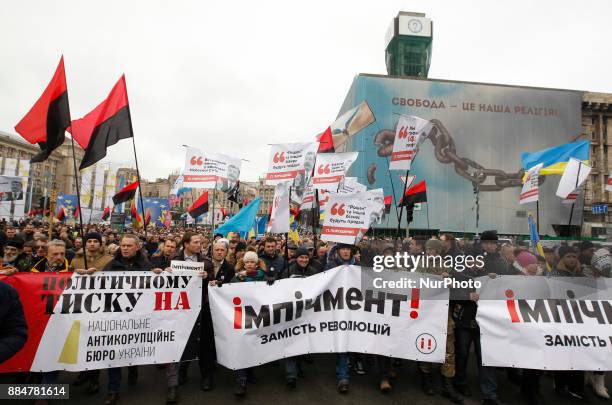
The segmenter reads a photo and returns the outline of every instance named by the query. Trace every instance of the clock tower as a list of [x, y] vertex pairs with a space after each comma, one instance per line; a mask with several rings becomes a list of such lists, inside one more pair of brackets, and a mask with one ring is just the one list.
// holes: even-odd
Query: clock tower
[[427, 78], [431, 59], [433, 32], [433, 25], [431, 19], [427, 18], [424, 13], [400, 12], [392, 21], [387, 33], [385, 41], [385, 51], [387, 71], [389, 75], [398, 76], [413, 76]]

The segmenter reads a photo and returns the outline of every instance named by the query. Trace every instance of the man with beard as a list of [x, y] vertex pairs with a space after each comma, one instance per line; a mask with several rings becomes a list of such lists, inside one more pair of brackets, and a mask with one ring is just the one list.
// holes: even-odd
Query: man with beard
[[23, 243], [20, 239], [14, 238], [7, 242], [4, 248], [4, 253], [3, 262], [5, 267], [13, 267], [15, 272], [24, 272], [28, 271], [31, 265], [31, 261], [30, 257], [22, 252], [23, 247]]

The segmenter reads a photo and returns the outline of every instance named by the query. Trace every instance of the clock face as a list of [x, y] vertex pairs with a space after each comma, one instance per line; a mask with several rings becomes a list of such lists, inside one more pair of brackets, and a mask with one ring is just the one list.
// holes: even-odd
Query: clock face
[[421, 21], [416, 19], [412, 19], [408, 21], [408, 28], [411, 32], [416, 33], [417, 33], [421, 32], [423, 27]]

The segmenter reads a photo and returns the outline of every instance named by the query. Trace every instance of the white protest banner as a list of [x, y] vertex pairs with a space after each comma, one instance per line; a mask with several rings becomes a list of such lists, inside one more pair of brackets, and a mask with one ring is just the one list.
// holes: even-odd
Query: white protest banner
[[280, 144], [271, 145], [271, 149], [269, 158], [268, 171], [266, 174], [265, 185], [274, 185], [289, 181], [293, 181], [302, 184], [301, 180], [297, 179], [298, 175], [307, 178], [305, 171], [305, 161], [312, 161], [312, 158], [316, 153], [318, 145], [315, 141], [311, 143], [302, 143]]
[[[227, 283], [221, 287], [208, 287], [209, 297], [219, 364], [232, 369], [242, 369], [281, 359], [309, 353], [344, 353], [348, 352], [376, 354], [390, 357], [440, 363], [444, 361], [448, 310], [448, 289], [419, 288], [423, 279], [442, 279], [435, 276], [425, 276], [418, 273], [383, 271], [384, 275], [356, 266], [342, 266], [305, 278], [293, 278], [278, 280], [271, 286], [261, 282]], [[404, 280], [406, 287], [389, 290], [375, 288], [377, 279], [385, 279]]]
[[368, 187], [358, 182], [358, 177], [345, 177], [341, 183], [338, 189], [338, 193], [343, 194], [348, 194], [360, 192], [365, 192]]
[[370, 201], [364, 199], [362, 195], [348, 194], [343, 194], [329, 193], [329, 200], [326, 205], [324, 213], [325, 216], [321, 232], [321, 240], [342, 243], [353, 244], [363, 236], [368, 230], [370, 225], [372, 210], [372, 205]]
[[196, 272], [204, 271], [204, 262], [197, 262], [185, 261], [171, 260], [171, 267], [172, 271], [198, 271]]
[[399, 119], [397, 124], [392, 153], [389, 168], [391, 170], [409, 170], [421, 143], [424, 138], [423, 134], [429, 131], [431, 126], [430, 121], [414, 116], [410, 116], [402, 115]]
[[231, 157], [226, 155], [214, 153], [205, 154], [204, 174], [210, 177], [209, 185], [212, 187], [200, 187], [203, 188], [213, 188], [216, 186], [217, 190], [225, 191], [229, 190], [235, 186], [239, 180], [242, 162], [241, 159]]
[[358, 156], [358, 152], [346, 152], [344, 153], [332, 153], [318, 154], [316, 160], [314, 175], [312, 179], [313, 187], [316, 189], [324, 189], [336, 191], [338, 188], [340, 183], [346, 175], [349, 168], [356, 160]]
[[591, 171], [592, 168], [581, 161], [571, 157], [561, 177], [556, 194], [559, 198], [565, 199], [571, 193], [581, 186], [586, 180]]
[[527, 171], [526, 177], [521, 191], [519, 204], [529, 203], [538, 201], [539, 195], [538, 189], [539, 183], [538, 177], [540, 172], [543, 166], [543, 162], [535, 166], [534, 166]]
[[269, 233], [285, 233], [289, 232], [290, 207], [289, 206], [289, 183], [280, 183], [275, 186], [275, 190], [272, 205], [271, 217], [270, 218], [266, 230]]
[[104, 272], [100, 271], [92, 275], [79, 275], [75, 273], [21, 273], [8, 277], [0, 276], [0, 281], [13, 285], [21, 298], [28, 327], [28, 338], [23, 348], [12, 357], [0, 365], [0, 372], [31, 371], [43, 372], [57, 370], [78, 371], [134, 365], [168, 363], [194, 359], [197, 353], [187, 349], [197, 343], [187, 344], [198, 319], [201, 305], [202, 278], [192, 272], [177, 271], [158, 275], [148, 271], [116, 271]]
[[480, 327], [483, 366], [554, 370], [612, 370], [611, 330], [612, 318], [612, 279], [602, 277], [596, 280], [587, 278], [524, 276], [503, 276], [495, 279], [481, 278], [483, 285], [479, 291], [480, 297], [478, 302], [477, 321]]
[[196, 148], [188, 147], [186, 153], [185, 168], [183, 176], [183, 187], [188, 188], [198, 188], [227, 190], [236, 185], [239, 178], [241, 166], [241, 160], [226, 155], [213, 153], [203, 153], [200, 149]]
[[203, 153], [199, 148], [187, 147], [186, 152], [185, 164], [183, 182], [184, 187], [193, 188], [205, 188], [200, 186], [206, 179], [204, 172], [204, 160], [205, 158]]

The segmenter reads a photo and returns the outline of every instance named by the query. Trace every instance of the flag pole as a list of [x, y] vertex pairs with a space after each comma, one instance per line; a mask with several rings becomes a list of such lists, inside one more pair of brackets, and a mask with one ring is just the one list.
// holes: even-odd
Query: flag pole
[[[404, 206], [400, 206], [398, 221], [396, 234], [397, 238], [401, 238], [400, 232], [401, 228], [401, 221], [403, 216]], [[400, 204], [402, 203], [404, 195], [405, 195], [407, 189], [409, 172], [410, 172], [410, 169], [407, 169], [406, 172], [404, 184], [404, 189], [400, 200]]]
[[[289, 264], [288, 250], [289, 232], [285, 233], [285, 269], [287, 269]], [[289, 199], [288, 197], [289, 210], [290, 210], [291, 200], [291, 186], [289, 185], [288, 189]], [[289, 214], [290, 215], [291, 215], [290, 211]]]
[[396, 215], [397, 217], [398, 215], [398, 208], [397, 204], [396, 195], [394, 187], [393, 179], [390, 171], [389, 166], [390, 165], [388, 157], [386, 157], [387, 163], [387, 168], [390, 180], [392, 191], [393, 197], [393, 201], [395, 205]]
[[[83, 246], [84, 262], [85, 269], [88, 270], [88, 266], [86, 250], [86, 242], [84, 237], [81, 207], [80, 195], [80, 191], [78, 171], [76, 162], [76, 158], [74, 137], [71, 133], [71, 144], [73, 159], [73, 166], [75, 178], [76, 191], [77, 195], [77, 204], [79, 211], [80, 234], [82, 241]], [[68, 96], [66, 100], [70, 122], [72, 122], [70, 115], [70, 110]], [[65, 131], [64, 134], [65, 137]]]
[[312, 228], [313, 236], [314, 252], [316, 256], [317, 246], [317, 236], [316, 231], [317, 217], [319, 213], [318, 210], [318, 189], [314, 189], [314, 196], [313, 207], [311, 211], [312, 213]]
[[212, 198], [213, 202], [212, 207], [211, 226], [211, 234], [213, 234], [213, 238], [214, 240], [214, 236], [215, 216], [215, 206], [216, 198], [215, 198], [217, 182], [215, 178], [215, 186], [213, 190], [213, 194]]
[[[127, 110], [130, 129], [132, 136], [133, 149], [136, 169], [138, 181], [139, 185], [138, 188], [140, 203], [141, 212], [142, 212], [144, 216], [144, 201], [142, 195], [142, 185], [137, 156], [135, 142], [135, 137], [132, 122], [131, 115], [131, 111], [129, 107], [129, 98], [128, 100], [128, 106]], [[144, 228], [145, 238], [148, 238], [146, 226]], [[126, 97], [127, 99], [127, 84], [126, 87]], [[144, 219], [142, 224], [144, 225]]]
[[426, 210], [427, 222], [428, 231], [430, 231], [430, 224], [429, 215], [428, 206], [428, 202], [425, 202], [426, 206]]
[[538, 234], [539, 234], [540, 226], [539, 228], [540, 223], [539, 210], [539, 201], [540, 200], [536, 201], [536, 229]]
[[478, 183], [473, 182], [473, 190], [475, 197], [476, 218], [475, 219], [475, 235], [478, 235], [479, 231], [478, 229], [479, 227], [479, 187]]
[[[568, 225], [568, 236], [571, 236], [571, 222], [572, 220], [575, 203], [575, 199], [571, 207], [569, 220]], [[578, 187], [580, 172], [582, 164], [580, 161], [578, 171], [576, 177], [576, 181], [574, 190], [576, 190]], [[580, 236], [582, 235], [577, 235]]]
[[81, 203], [80, 194], [79, 179], [76, 161], [75, 146], [74, 138], [75, 137], [71, 136], [71, 144], [73, 156], [73, 165], [75, 176], [75, 181], [77, 197], [77, 207], [79, 212], [80, 234], [82, 240], [83, 248], [82, 246], [83, 252], [85, 270], [88, 270], [88, 266], [86, 248], [86, 242], [84, 236], [83, 229], [83, 225]]

